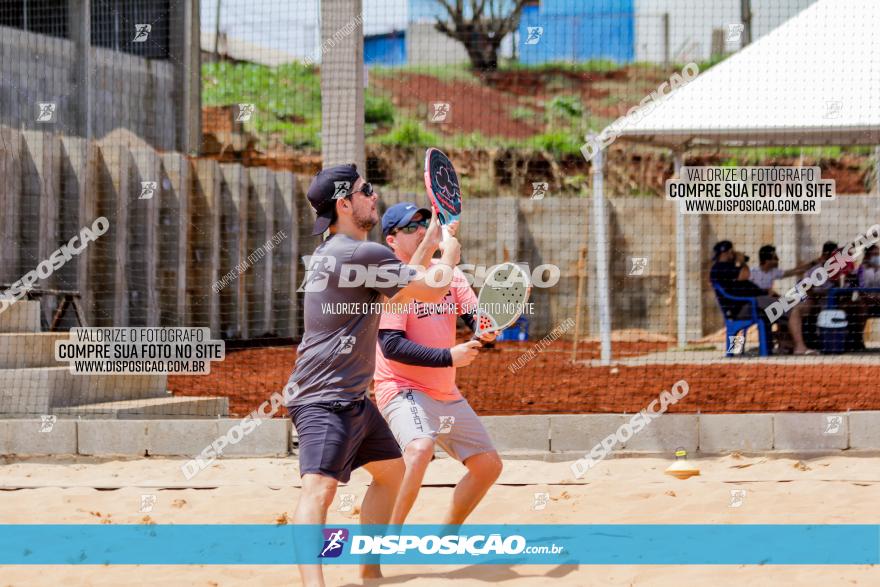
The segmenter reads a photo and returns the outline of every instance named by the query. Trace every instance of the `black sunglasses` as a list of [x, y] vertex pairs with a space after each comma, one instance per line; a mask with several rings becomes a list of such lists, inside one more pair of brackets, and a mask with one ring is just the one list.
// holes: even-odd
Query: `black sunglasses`
[[360, 189], [351, 193], [350, 195], [354, 195], [356, 193], [363, 193], [367, 197], [371, 197], [374, 193], [371, 183], [364, 183]]
[[395, 232], [402, 232], [405, 234], [411, 234], [416, 232], [419, 227], [427, 228], [429, 223], [428, 219], [421, 219], [423, 220], [413, 221], [406, 225], [398, 228]]

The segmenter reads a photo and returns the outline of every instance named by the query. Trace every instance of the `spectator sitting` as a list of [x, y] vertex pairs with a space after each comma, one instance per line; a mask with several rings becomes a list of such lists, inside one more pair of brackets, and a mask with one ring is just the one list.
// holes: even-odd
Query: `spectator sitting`
[[[843, 282], [845, 275], [852, 269], [852, 264], [848, 263], [833, 278], [829, 277], [825, 282], [819, 285], [813, 285], [808, 292], [806, 297], [791, 310], [788, 326], [791, 337], [794, 343], [793, 354], [798, 355], [816, 354], [813, 350], [807, 348], [804, 337], [803, 328], [804, 319], [818, 312], [830, 289]], [[824, 270], [824, 263], [839, 251], [837, 243], [828, 240], [823, 246], [821, 256], [813, 262], [811, 267], [803, 276], [808, 279], [813, 273], [821, 268]]]
[[[859, 287], [868, 288], [880, 288], [880, 248], [876, 245], [871, 245], [865, 251], [863, 260], [857, 272]], [[865, 294], [876, 296], [878, 294]]]
[[[748, 257], [734, 250], [732, 242], [728, 240], [721, 240], [713, 246], [713, 265], [710, 271], [710, 280], [714, 286], [718, 286], [728, 295], [740, 297], [754, 298], [757, 302], [759, 318], [765, 322], [772, 343], [771, 325], [764, 309], [777, 299], [769, 295], [767, 290], [758, 286], [749, 279]], [[751, 318], [751, 304], [747, 302], [729, 300], [719, 297], [719, 302], [727, 317], [734, 320]], [[784, 333], [785, 329], [781, 327], [779, 333]], [[784, 341], [780, 340], [780, 346], [785, 345]]]
[[[841, 306], [847, 313], [848, 333], [846, 350], [864, 350], [864, 330], [868, 318], [880, 316], [880, 293], [866, 292], [855, 295], [848, 296], [841, 300]], [[863, 260], [856, 273], [856, 278], [853, 285], [864, 288], [880, 288], [880, 250], [877, 245], [872, 245], [865, 250]]]
[[726, 293], [732, 295], [752, 297], [766, 294], [766, 291], [759, 288], [753, 283], [749, 281], [749, 270], [746, 264], [749, 258], [734, 250], [732, 242], [728, 240], [724, 240], [715, 244], [713, 248], [713, 264], [710, 271], [710, 281], [722, 287]]
[[749, 278], [756, 285], [774, 295], [773, 287], [774, 281], [780, 279], [796, 275], [805, 271], [812, 265], [812, 261], [806, 262], [791, 269], [785, 270], [779, 269], [779, 259], [774, 246], [770, 244], [761, 247], [759, 251], [759, 267], [751, 271]]
[[[859, 268], [858, 275], [858, 281], [859, 287], [868, 288], [880, 288], [880, 248], [876, 245], [872, 245], [866, 249], [862, 263]], [[865, 316], [880, 316], [880, 293], [874, 292], [867, 292], [862, 294], [862, 299], [864, 303]]]

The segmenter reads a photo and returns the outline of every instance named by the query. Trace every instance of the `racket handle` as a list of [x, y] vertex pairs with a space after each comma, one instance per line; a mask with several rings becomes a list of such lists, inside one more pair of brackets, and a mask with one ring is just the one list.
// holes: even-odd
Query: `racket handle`
[[442, 241], [445, 242], [449, 240], [450, 236], [450, 234], [449, 229], [447, 225], [441, 225]]

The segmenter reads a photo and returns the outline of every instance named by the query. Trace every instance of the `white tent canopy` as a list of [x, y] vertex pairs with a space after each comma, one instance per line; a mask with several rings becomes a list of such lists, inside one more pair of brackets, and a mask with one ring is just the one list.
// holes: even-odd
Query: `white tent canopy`
[[880, 141], [880, 0], [820, 0], [790, 20], [735, 55], [716, 65], [664, 99], [642, 119], [625, 121], [620, 137], [681, 150], [691, 145], [705, 144], [738, 146], [779, 145], [877, 145]]
[[[745, 146], [798, 145], [880, 145], [880, 33], [880, 0], [820, 0], [751, 45], [651, 105], [645, 114], [637, 113], [618, 124], [618, 138], [672, 148], [676, 153], [676, 175], [682, 162], [681, 154], [691, 146], [706, 145]], [[696, 286], [687, 280], [687, 226], [683, 214], [676, 215], [676, 299], [679, 346], [687, 345], [688, 290]], [[609, 316], [607, 249], [600, 213], [594, 216], [593, 247], [598, 251], [597, 284], [600, 316]], [[611, 362], [610, 319], [600, 324], [601, 363]], [[602, 192], [602, 153], [593, 159], [594, 201], [600, 205], [604, 199]]]

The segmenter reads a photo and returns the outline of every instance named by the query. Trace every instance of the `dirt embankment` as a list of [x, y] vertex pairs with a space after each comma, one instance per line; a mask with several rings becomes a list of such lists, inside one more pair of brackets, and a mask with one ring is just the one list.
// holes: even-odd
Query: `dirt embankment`
[[[738, 361], [727, 364], [679, 364], [608, 367], [591, 367], [587, 361], [599, 358], [598, 342], [582, 342], [575, 362], [571, 361], [570, 342], [559, 340], [549, 349], [539, 353], [519, 370], [509, 368], [533, 346], [535, 341], [497, 343], [495, 349], [482, 351], [473, 364], [458, 371], [458, 385], [476, 411], [482, 415], [557, 413], [633, 413], [642, 409], [677, 380], [685, 379], [689, 385], [688, 397], [671, 408], [670, 412], [695, 413], [794, 411], [880, 410], [880, 367], [842, 365], [772, 364]], [[230, 412], [242, 417], [285, 386], [293, 369], [296, 356], [293, 346], [243, 350], [228, 353], [225, 361], [213, 364], [209, 376], [169, 376], [169, 389], [179, 395], [218, 395], [230, 397]], [[667, 350], [669, 342], [619, 342], [614, 345], [618, 357], [630, 357]]]
[[[629, 66], [618, 70], [603, 72], [576, 72], [560, 69], [495, 71], [478, 76], [443, 79], [430, 75], [410, 72], [370, 76], [371, 89], [390, 98], [398, 113], [428, 121], [433, 103], [449, 102], [451, 110], [445, 122], [424, 124], [441, 137], [473, 134], [511, 139], [527, 139], [547, 130], [545, 111], [550, 100], [560, 96], [579, 96], [585, 116], [609, 120], [619, 117], [672, 74], [659, 68]], [[459, 171], [468, 198], [486, 195], [532, 195], [532, 182], [547, 182], [550, 195], [581, 194], [589, 183], [590, 165], [579, 153], [565, 155], [533, 149], [475, 148], [446, 150]], [[294, 150], [273, 138], [261, 140], [244, 132], [240, 124], [234, 121], [232, 106], [203, 108], [204, 154], [224, 162], [239, 162], [249, 166], [264, 166], [310, 176], [319, 170], [323, 161], [319, 152]], [[673, 162], [670, 152], [616, 141], [608, 150], [605, 170], [607, 193], [619, 195], [642, 194], [663, 195], [665, 180], [672, 174]], [[424, 148], [367, 145], [367, 173], [372, 182], [392, 189], [413, 190], [422, 185]], [[847, 155], [834, 159], [805, 158], [803, 166], [821, 166], [823, 178], [835, 179], [837, 194], [866, 193], [873, 182], [871, 161], [865, 156]], [[686, 165], [721, 165], [736, 155], [728, 151], [695, 152], [686, 157]], [[796, 157], [778, 157], [761, 161], [760, 165], [798, 165]]]

